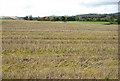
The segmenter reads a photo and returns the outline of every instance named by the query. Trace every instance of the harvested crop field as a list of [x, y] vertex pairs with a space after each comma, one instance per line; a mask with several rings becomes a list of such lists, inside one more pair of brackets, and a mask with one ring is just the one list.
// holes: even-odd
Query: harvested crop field
[[5, 79], [118, 79], [118, 30], [118, 26], [116, 25], [90, 24], [83, 23], [55, 22], [35, 21], [13, 20], [3, 20], [2, 23], [3, 24], [2, 29], [2, 78]]

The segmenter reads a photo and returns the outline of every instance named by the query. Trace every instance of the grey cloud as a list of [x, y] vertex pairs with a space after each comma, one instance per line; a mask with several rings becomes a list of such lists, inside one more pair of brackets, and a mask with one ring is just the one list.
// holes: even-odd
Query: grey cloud
[[96, 7], [109, 5], [118, 5], [118, 2], [106, 2], [94, 3], [94, 2], [91, 4], [85, 4], [83, 3], [78, 5], [90, 7]]

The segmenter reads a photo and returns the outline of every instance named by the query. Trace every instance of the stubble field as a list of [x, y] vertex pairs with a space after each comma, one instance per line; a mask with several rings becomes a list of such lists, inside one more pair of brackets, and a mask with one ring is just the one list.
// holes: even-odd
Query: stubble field
[[17, 21], [11, 20], [3, 20], [2, 23], [3, 24], [2, 29], [2, 73], [2, 78], [5, 79], [117, 79], [118, 77], [118, 54], [117, 56], [118, 50], [118, 26], [116, 25], [91, 24], [82, 23], [78, 23], [50, 22], [31, 21], [15, 20]]

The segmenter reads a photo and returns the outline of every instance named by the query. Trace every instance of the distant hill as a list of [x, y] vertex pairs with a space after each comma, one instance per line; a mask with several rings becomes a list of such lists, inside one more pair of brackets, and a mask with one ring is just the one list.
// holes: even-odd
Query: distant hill
[[2, 16], [1, 15], [0, 20], [2, 19], [3, 20], [17, 20], [24, 19], [22, 17], [10, 16]]
[[120, 12], [118, 12], [116, 13], [104, 14], [99, 14], [95, 13], [85, 14], [75, 15], [78, 16], [94, 16], [92, 17], [97, 16], [104, 16], [109, 15], [109, 16], [113, 15], [117, 15], [120, 14]]

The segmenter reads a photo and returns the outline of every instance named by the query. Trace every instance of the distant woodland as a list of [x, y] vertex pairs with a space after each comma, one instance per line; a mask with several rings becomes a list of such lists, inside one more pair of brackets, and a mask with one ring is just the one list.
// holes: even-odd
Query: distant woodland
[[39, 17], [40, 16], [36, 17], [32, 17], [32, 15], [24, 17], [24, 20], [32, 20], [45, 21], [65, 21], [63, 22], [70, 21], [95, 21], [108, 22], [118, 22], [119, 21], [118, 18], [119, 13], [116, 13], [112, 14], [87, 14], [72, 16], [53, 16]]

